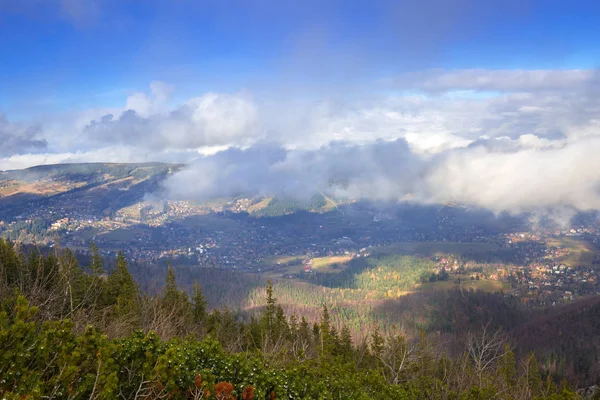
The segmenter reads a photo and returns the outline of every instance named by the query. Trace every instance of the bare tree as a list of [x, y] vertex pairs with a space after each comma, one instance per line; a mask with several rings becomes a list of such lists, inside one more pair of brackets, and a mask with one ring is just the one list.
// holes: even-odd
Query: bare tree
[[385, 337], [385, 344], [382, 353], [376, 356], [384, 367], [384, 373], [388, 381], [393, 384], [399, 384], [402, 373], [403, 373], [414, 359], [414, 347], [409, 344], [402, 333], [393, 332]]
[[484, 373], [491, 369], [496, 363], [500, 359], [508, 352], [509, 348], [505, 345], [507, 342], [505, 334], [500, 330], [494, 330], [490, 328], [490, 323], [488, 322], [479, 333], [469, 333], [467, 339], [466, 350], [472, 361], [479, 381], [480, 386], [483, 382]]

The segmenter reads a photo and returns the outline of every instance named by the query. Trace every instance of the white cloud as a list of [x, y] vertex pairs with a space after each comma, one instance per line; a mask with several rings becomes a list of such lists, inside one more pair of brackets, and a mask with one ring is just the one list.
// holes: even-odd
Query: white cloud
[[393, 80], [394, 84], [403, 88], [412, 88], [435, 92], [463, 90], [484, 91], [519, 92], [568, 90], [584, 87], [597, 78], [597, 72], [592, 70], [536, 70], [500, 69], [496, 70], [482, 69], [464, 69], [460, 70], [431, 70], [405, 74]]
[[143, 92], [138, 92], [134, 93], [127, 98], [125, 106], [125, 110], [131, 110], [135, 111], [137, 115], [146, 118], [153, 114], [160, 113], [164, 108], [172, 93], [175, 89], [175, 87], [166, 83], [158, 81], [153, 81], [150, 85], [150, 94]]
[[209, 146], [250, 144], [261, 135], [257, 108], [250, 97], [244, 93], [230, 94], [208, 93], [196, 98], [192, 98], [185, 103], [170, 110], [164, 107], [167, 98], [165, 85], [159, 87], [153, 86], [151, 97], [141, 92], [127, 98], [126, 111], [117, 116], [109, 114], [89, 123], [83, 133], [92, 141], [99, 143], [107, 143], [137, 146], [157, 152], [166, 149], [192, 149]]
[[[459, 202], [501, 211], [534, 210], [541, 207], [554, 208], [600, 209], [597, 153], [600, 149], [600, 88], [595, 71], [466, 71], [430, 71], [414, 78], [411, 94], [389, 91], [382, 93], [365, 92], [364, 96], [334, 95], [324, 98], [287, 99], [284, 93], [253, 95], [247, 92], [229, 93], [206, 93], [175, 105], [168, 103], [173, 87], [154, 81], [148, 93], [134, 93], [126, 99], [123, 106], [102, 117], [98, 109], [87, 111], [87, 124], [81, 124], [83, 114], [67, 123], [27, 136], [13, 126], [0, 132], [7, 143], [16, 143], [14, 137], [48, 141], [47, 154], [32, 154], [28, 146], [13, 145], [0, 161], [0, 166], [69, 161], [196, 161], [166, 184], [172, 196], [202, 198], [245, 192], [306, 196], [326, 189], [340, 196], [379, 199], [398, 199], [408, 194], [422, 202]], [[464, 92], [458, 96], [456, 90], [489, 91], [484, 97]]]
[[[431, 200], [444, 202], [451, 201], [475, 205], [499, 211], [504, 210], [517, 211], [568, 205], [582, 210], [593, 209], [600, 209], [600, 178], [597, 173], [600, 167], [600, 158], [594, 156], [600, 149], [600, 136], [567, 144], [563, 147], [553, 148], [517, 147], [516, 150], [504, 152], [492, 152], [484, 147], [477, 147], [444, 154], [434, 165], [424, 179]], [[531, 141], [532, 137], [528, 136], [524, 141]]]
[[45, 149], [47, 146], [47, 141], [43, 136], [40, 126], [18, 123], [11, 123], [4, 115], [0, 113], [0, 138], [1, 142], [0, 149], [0, 156], [9, 156], [16, 153], [20, 153], [28, 151]]

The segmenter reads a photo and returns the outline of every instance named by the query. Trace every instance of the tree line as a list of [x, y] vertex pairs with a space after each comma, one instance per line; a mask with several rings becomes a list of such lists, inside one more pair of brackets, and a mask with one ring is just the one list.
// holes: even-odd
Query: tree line
[[326, 304], [322, 308], [320, 318], [312, 324], [302, 315], [287, 315], [275, 297], [271, 283], [266, 286], [263, 310], [248, 321], [241, 321], [230, 309], [208, 309], [200, 284], [195, 284], [190, 294], [177, 286], [174, 267], [168, 268], [163, 291], [155, 296], [142, 293], [129, 271], [124, 256], [119, 254], [112, 269], [107, 272], [97, 250], [92, 245], [90, 265], [80, 266], [71, 251], [64, 249], [45, 255], [34, 251], [27, 255], [14, 243], [0, 239], [0, 395], [7, 399], [278, 399], [552, 399], [576, 399], [581, 397], [565, 382], [557, 383], [541, 371], [533, 354], [517, 358], [503, 332], [487, 326], [466, 336], [464, 348], [455, 356], [449, 355], [440, 344], [425, 334], [413, 341], [406, 337], [400, 328], [382, 331], [375, 325], [369, 336], [358, 342], [353, 341], [348, 327], [336, 328]]

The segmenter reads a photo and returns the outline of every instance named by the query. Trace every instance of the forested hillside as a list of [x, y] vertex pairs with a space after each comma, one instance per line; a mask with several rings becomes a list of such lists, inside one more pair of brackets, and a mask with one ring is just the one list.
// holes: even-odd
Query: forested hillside
[[38, 253], [24, 254], [13, 243], [3, 240], [0, 244], [0, 377], [0, 394], [7, 399], [35, 398], [72, 399], [264, 399], [288, 398], [293, 399], [573, 399], [580, 398], [567, 382], [556, 382], [540, 368], [533, 353], [517, 357], [503, 332], [490, 327], [465, 335], [464, 346], [452, 354], [444, 350], [442, 343], [423, 333], [417, 340], [409, 340], [399, 328], [384, 332], [376, 326], [363, 341], [353, 342], [348, 327], [336, 328], [326, 305], [322, 307], [318, 321], [312, 324], [302, 315], [287, 315], [274, 296], [272, 286], [266, 285], [263, 311], [243, 323], [226, 309], [209, 310], [200, 285], [195, 285], [189, 295], [177, 286], [174, 268], [168, 268], [163, 291], [154, 296], [144, 294], [133, 279], [122, 254], [116, 259], [115, 266], [108, 272], [94, 247], [89, 265], [79, 266], [72, 252], [63, 249], [44, 257]]

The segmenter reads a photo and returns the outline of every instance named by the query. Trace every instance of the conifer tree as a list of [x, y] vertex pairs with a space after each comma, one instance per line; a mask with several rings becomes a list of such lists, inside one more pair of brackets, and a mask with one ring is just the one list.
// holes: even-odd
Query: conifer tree
[[381, 357], [384, 347], [384, 340], [380, 333], [380, 329], [378, 325], [376, 325], [371, 338], [371, 351], [373, 355], [377, 357]]
[[141, 308], [139, 290], [127, 267], [127, 262], [123, 253], [120, 251], [117, 257], [115, 270], [109, 275], [105, 294], [103, 297], [104, 304], [108, 306], [114, 306], [114, 310], [113, 314], [118, 317], [123, 317], [127, 316], [134, 328], [139, 324], [139, 320]]
[[207, 316], [207, 302], [203, 294], [201, 285], [197, 282], [194, 283], [193, 290], [192, 298], [193, 304], [193, 319], [196, 324], [200, 324], [204, 322]]
[[94, 275], [99, 275], [104, 273], [103, 266], [103, 261], [98, 248], [94, 242], [93, 241], [90, 245], [91, 261], [91, 267], [90, 265], [91, 270]]
[[540, 394], [542, 386], [542, 380], [537, 360], [533, 352], [530, 352], [525, 361], [526, 365], [526, 373], [527, 385], [531, 392], [531, 396], [534, 397]]
[[263, 328], [270, 332], [273, 330], [276, 313], [276, 299], [274, 299], [272, 282], [269, 280], [266, 287], [266, 295], [267, 295], [265, 311], [263, 317]]
[[340, 338], [340, 349], [342, 357], [346, 359], [351, 359], [353, 347], [351, 333], [349, 327], [345, 324], [344, 324], [341, 331]]
[[298, 331], [298, 323], [297, 316], [294, 314], [292, 314], [290, 318], [289, 329], [290, 327], [290, 334], [294, 337], [297, 335]]
[[319, 334], [321, 356], [328, 356], [334, 353], [335, 345], [334, 338], [332, 335], [331, 321], [328, 309], [326, 305], [323, 305], [323, 309], [320, 323], [319, 328], [320, 336]]
[[177, 323], [181, 329], [187, 329], [186, 325], [192, 317], [193, 310], [189, 300], [187, 294], [178, 288], [176, 281], [175, 269], [169, 264], [166, 279], [164, 294], [162, 300], [162, 305], [170, 314], [174, 318], [178, 318], [180, 321], [173, 321], [173, 323]]

